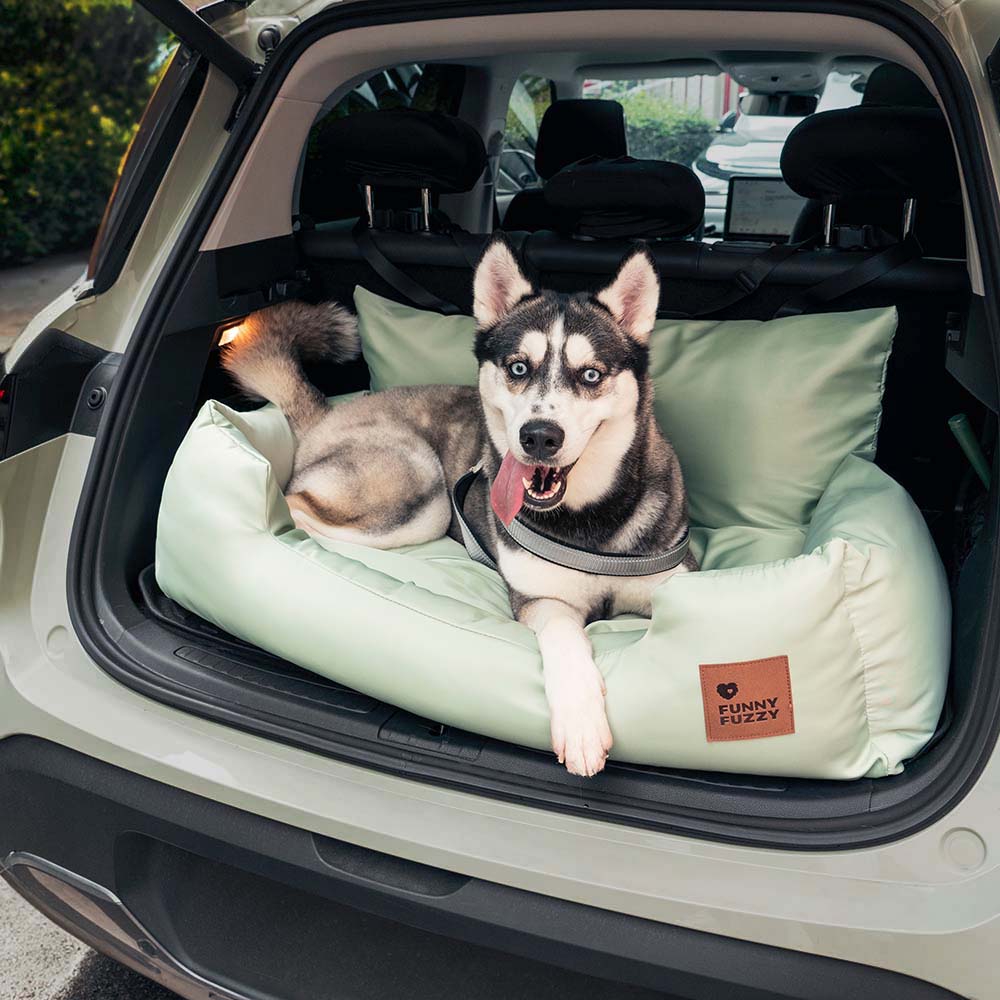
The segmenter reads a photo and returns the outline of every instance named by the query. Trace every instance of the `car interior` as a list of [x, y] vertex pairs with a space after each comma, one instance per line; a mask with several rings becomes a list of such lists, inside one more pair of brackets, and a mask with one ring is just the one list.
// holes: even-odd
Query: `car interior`
[[[114, 463], [95, 560], [104, 625], [147, 692], [239, 727], [337, 758], [477, 793], [639, 825], [761, 844], [808, 845], [807, 820], [815, 830], [871, 830], [879, 817], [944, 776], [974, 710], [993, 543], [987, 491], [948, 424], [958, 414], [988, 457], [994, 448], [996, 399], [982, 303], [967, 247], [974, 243], [949, 121], [912, 52], [889, 32], [793, 18], [780, 30], [765, 16], [750, 31], [739, 17], [686, 22], [623, 17], [619, 38], [602, 39], [584, 14], [573, 25], [511, 16], [507, 32], [455, 30], [386, 26], [366, 44], [324, 38], [298, 62], [216, 216], [156, 338]], [[680, 771], [611, 760], [603, 774], [585, 783], [566, 773], [554, 757], [423, 719], [277, 659], [190, 613], [159, 592], [152, 569], [159, 494], [173, 454], [199, 406], [209, 397], [246, 409], [218, 362], [225, 329], [257, 307], [287, 298], [350, 303], [356, 285], [403, 304], [470, 314], [472, 269], [493, 231], [504, 231], [533, 282], [560, 291], [594, 290], [605, 283], [635, 240], [646, 241], [660, 271], [662, 317], [769, 319], [782, 311], [817, 312], [897, 305], [900, 320], [888, 369], [876, 463], [906, 488], [924, 515], [945, 566], [953, 600], [952, 668], [947, 705], [933, 741], [895, 777], [838, 782]], [[625, 101], [587, 94], [588, 79], [620, 81], [620, 87], [693, 73], [732, 78], [747, 100], [741, 107], [796, 115], [780, 152], [780, 178], [797, 200], [794, 224], [787, 233], [705, 230], [705, 192], [692, 164], [631, 155]], [[525, 188], [502, 198], [498, 186], [510, 92], [525, 76], [548, 82]], [[307, 374], [329, 396], [368, 388], [368, 370], [362, 360], [344, 365], [311, 365]], [[408, 175], [443, 120], [451, 139], [434, 150], [437, 187], [405, 183]], [[351, 152], [362, 135], [383, 160], [384, 184], [360, 184]], [[823, 111], [823, 90], [832, 73], [848, 79], [859, 103]]]

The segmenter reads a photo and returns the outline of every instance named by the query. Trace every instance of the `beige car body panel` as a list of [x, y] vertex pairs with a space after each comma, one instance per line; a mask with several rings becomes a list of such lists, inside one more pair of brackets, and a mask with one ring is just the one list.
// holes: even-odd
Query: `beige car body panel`
[[[291, 825], [413, 860], [543, 894], [704, 931], [896, 970], [983, 1000], [1000, 996], [992, 958], [1000, 949], [1000, 754], [996, 749], [977, 784], [951, 813], [907, 840], [865, 850], [826, 853], [784, 852], [711, 843], [524, 807], [366, 770], [239, 732], [159, 704], [118, 684], [89, 660], [71, 625], [66, 596], [67, 556], [74, 516], [93, 441], [71, 433], [0, 463], [0, 737], [29, 733], [167, 784]], [[117, 284], [105, 294], [77, 301], [70, 289], [28, 325], [12, 356], [52, 324], [107, 350], [124, 352], [135, 324], [226, 139], [222, 126], [235, 94], [229, 81], [212, 71], [198, 107]], [[982, 62], [1000, 33], [1000, 5], [993, 0], [960, 0], [954, 3], [913, 1], [912, 6], [937, 24], [959, 56], [974, 86], [994, 168], [1000, 165], [1000, 132]], [[257, 0], [251, 16], [302, 18], [328, 5]], [[307, 65], [291, 82], [304, 85]]]

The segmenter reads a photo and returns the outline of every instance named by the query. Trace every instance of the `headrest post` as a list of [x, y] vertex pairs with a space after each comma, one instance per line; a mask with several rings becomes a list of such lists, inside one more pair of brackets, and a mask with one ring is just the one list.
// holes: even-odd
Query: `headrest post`
[[421, 201], [422, 223], [422, 228], [425, 233], [431, 231], [430, 216], [430, 191], [428, 187], [421, 187]]
[[[387, 207], [392, 199], [401, 209], [407, 196], [415, 203], [416, 189], [423, 186], [440, 195], [469, 192], [475, 188], [486, 166], [486, 153], [480, 133], [474, 126], [458, 118], [440, 113], [399, 108], [382, 110], [368, 114], [353, 114], [333, 121], [324, 128], [320, 145], [325, 174], [334, 179], [350, 182], [363, 197], [370, 227], [396, 226], [393, 210]], [[376, 206], [369, 185], [378, 192], [378, 199], [390, 199]], [[417, 229], [419, 222], [410, 213], [405, 224]], [[398, 193], [390, 198], [390, 190]]]
[[[953, 205], [962, 189], [949, 126], [943, 112], [923, 106], [881, 106], [867, 103], [868, 91], [861, 106], [825, 111], [806, 116], [790, 131], [780, 153], [782, 179], [795, 193], [819, 206], [836, 205], [840, 223], [855, 222], [863, 216], [869, 226], [899, 233], [901, 217], [911, 216], [908, 229], [913, 236], [912, 202], [903, 210], [903, 202], [912, 198], [922, 203], [921, 213], [930, 205]], [[961, 212], [941, 212], [941, 236], [945, 245], [953, 242], [951, 229], [962, 224]], [[856, 240], [861, 227], [854, 225], [855, 236], [833, 232], [837, 245]]]
[[823, 225], [823, 246], [828, 248], [833, 246], [833, 240], [835, 217], [835, 205], [832, 201], [823, 205], [822, 221]]
[[915, 224], [916, 200], [913, 196], [905, 198], [903, 209], [902, 228], [902, 235], [904, 239], [911, 234]]
[[368, 229], [373, 229], [375, 225], [374, 207], [373, 190], [371, 184], [365, 183], [363, 187], [364, 203]]

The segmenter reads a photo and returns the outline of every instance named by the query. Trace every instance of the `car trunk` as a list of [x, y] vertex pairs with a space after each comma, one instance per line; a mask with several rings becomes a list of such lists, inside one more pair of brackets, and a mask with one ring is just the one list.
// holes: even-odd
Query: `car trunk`
[[[641, 825], [750, 842], [803, 847], [848, 845], [943, 775], [970, 719], [993, 541], [986, 493], [949, 431], [948, 417], [964, 412], [988, 449], [995, 435], [993, 415], [946, 370], [946, 334], [957, 322], [971, 338], [984, 322], [969, 294], [964, 261], [916, 260], [832, 305], [839, 309], [897, 304], [901, 321], [889, 367], [877, 462], [907, 488], [924, 513], [948, 573], [954, 604], [953, 662], [947, 707], [932, 743], [896, 777], [836, 782], [682, 771], [610, 761], [603, 774], [586, 782], [567, 774], [552, 755], [493, 740], [416, 716], [285, 662], [222, 631], [171, 601], [158, 590], [152, 567], [160, 491], [174, 452], [200, 403], [211, 397], [242, 407], [218, 362], [220, 329], [276, 295], [349, 301], [356, 284], [398, 300], [399, 295], [368, 268], [341, 227], [300, 232], [297, 237], [202, 253], [164, 324], [138, 386], [111, 474], [96, 557], [99, 607], [121, 659], [115, 675], [148, 694], [235, 726], [345, 760], [482, 794]], [[756, 249], [686, 243], [656, 246], [665, 299], [680, 312], [694, 312], [722, 295]], [[579, 246], [544, 233], [518, 240], [522, 257], [544, 285], [564, 290], [594, 287], [613, 269], [625, 246]], [[403, 234], [381, 242], [396, 264], [437, 294], [471, 309], [469, 257], [445, 237], [415, 240]], [[726, 311], [734, 317], [765, 318], [800, 289], [857, 264], [857, 254], [802, 250], [754, 294]], [[329, 396], [367, 387], [364, 362], [310, 369], [309, 375]]]

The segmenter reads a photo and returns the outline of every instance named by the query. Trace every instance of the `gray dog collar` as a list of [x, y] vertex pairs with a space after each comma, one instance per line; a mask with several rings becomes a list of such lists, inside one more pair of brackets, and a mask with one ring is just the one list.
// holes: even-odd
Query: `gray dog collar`
[[[648, 555], [605, 554], [581, 549], [558, 541], [531, 528], [516, 517], [509, 527], [499, 522], [506, 533], [518, 546], [546, 561], [571, 569], [597, 575], [626, 577], [651, 576], [674, 569], [682, 563], [689, 549], [689, 535], [687, 530], [679, 542], [664, 552]], [[473, 560], [494, 570], [498, 567], [475, 534], [464, 514], [464, 505], [468, 492], [481, 471], [477, 466], [461, 477], [452, 491], [452, 504], [466, 550]]]

